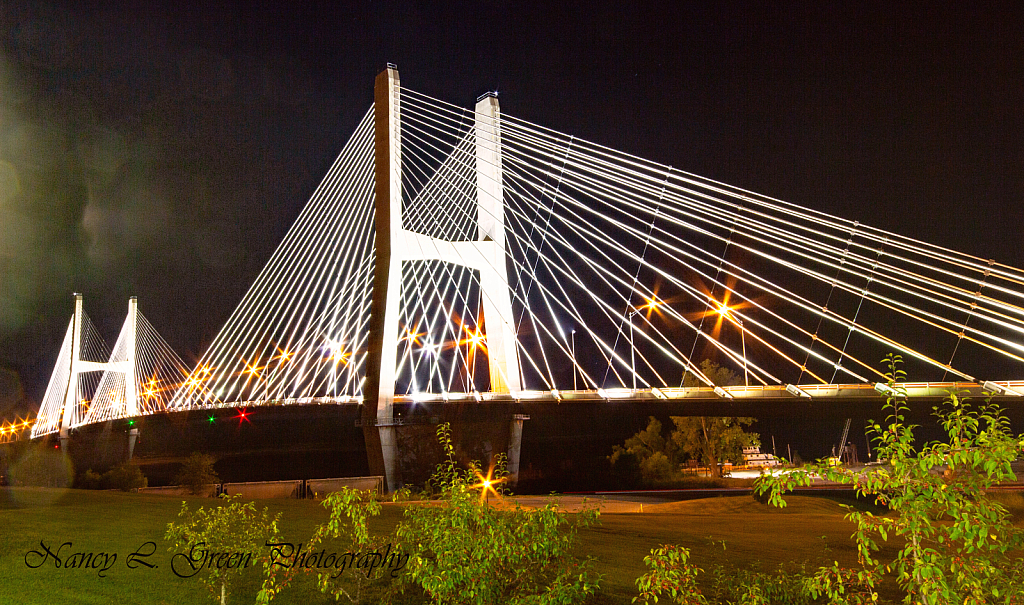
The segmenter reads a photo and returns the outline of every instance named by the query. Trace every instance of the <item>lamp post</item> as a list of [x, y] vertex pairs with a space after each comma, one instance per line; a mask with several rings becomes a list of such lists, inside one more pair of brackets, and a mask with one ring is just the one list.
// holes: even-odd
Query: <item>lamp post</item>
[[731, 320], [739, 326], [741, 330], [741, 340], [743, 360], [744, 376], [745, 387], [749, 387], [748, 368], [745, 347], [745, 327], [742, 319], [738, 317], [734, 310], [725, 304], [714, 301], [717, 308], [717, 313], [723, 318]]
[[578, 390], [577, 381], [578, 370], [577, 369], [577, 362], [575, 352], [575, 333], [576, 331], [574, 327], [571, 331], [571, 340], [572, 360], [574, 376], [574, 390]]
[[437, 356], [439, 352], [440, 346], [428, 341], [423, 344], [423, 351], [432, 359], [428, 367], [428, 393], [431, 390], [433, 381], [434, 374], [437, 373]]
[[632, 381], [632, 388], [635, 392], [636, 388], [635, 357], [634, 337], [633, 330], [633, 318], [640, 310], [635, 308], [628, 314], [630, 333], [631, 365]]
[[655, 296], [641, 307], [635, 307], [629, 312], [628, 316], [630, 331], [631, 364], [632, 376], [632, 387], [635, 392], [636, 389], [635, 353], [633, 329], [633, 317], [638, 313], [645, 309], [655, 310], [661, 302]]
[[745, 328], [742, 320], [737, 317], [733, 313], [733, 317], [737, 322], [741, 330], [741, 341], [743, 357], [744, 377], [745, 387], [749, 387], [748, 368], [745, 347]]
[[[470, 356], [472, 356], [474, 349], [474, 344], [470, 338], [466, 338], [466, 342], [467, 346], [465, 363], [466, 361], [465, 391], [467, 394], [470, 390], [471, 372]], [[463, 324], [463, 330], [469, 331], [467, 327]]]

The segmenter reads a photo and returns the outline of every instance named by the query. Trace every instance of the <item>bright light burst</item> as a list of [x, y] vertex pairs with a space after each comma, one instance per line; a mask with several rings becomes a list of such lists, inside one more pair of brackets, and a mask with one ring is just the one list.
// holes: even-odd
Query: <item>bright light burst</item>
[[461, 327], [466, 331], [467, 335], [460, 343], [470, 345], [474, 349], [480, 348], [482, 349], [486, 349], [485, 340], [485, 335], [482, 329], [477, 329], [475, 330], [464, 324]]
[[476, 471], [477, 483], [471, 486], [471, 488], [480, 490], [481, 498], [481, 502], [486, 502], [492, 492], [497, 498], [501, 495], [494, 487], [507, 481], [507, 477], [494, 477], [495, 466], [492, 462], [487, 471], [486, 475]]

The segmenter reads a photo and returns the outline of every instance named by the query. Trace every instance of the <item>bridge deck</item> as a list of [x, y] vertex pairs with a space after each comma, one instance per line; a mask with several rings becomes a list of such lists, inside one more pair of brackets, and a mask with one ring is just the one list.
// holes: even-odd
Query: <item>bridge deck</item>
[[[801, 385], [797, 388], [808, 396], [794, 394], [781, 385], [762, 386], [762, 385], [721, 387], [724, 396], [709, 387], [654, 388], [648, 389], [615, 388], [591, 390], [525, 390], [514, 393], [467, 393], [459, 392], [437, 393], [423, 393], [395, 396], [395, 404], [434, 403], [461, 403], [475, 401], [481, 403], [512, 403], [524, 401], [589, 401], [626, 400], [638, 401], [665, 400], [720, 400], [737, 399], [751, 402], [789, 400], [797, 401], [818, 400], [881, 400], [886, 396], [870, 384], [830, 384], [826, 385]], [[982, 385], [971, 382], [915, 382], [901, 384], [906, 390], [908, 399], [944, 400], [952, 389], [972, 398], [988, 397]], [[311, 397], [227, 402], [207, 407], [248, 407], [270, 405], [360, 405], [364, 400], [351, 396]], [[1007, 388], [1016, 393], [1024, 393], [1024, 380], [997, 382], [999, 386]], [[1010, 393], [992, 395], [996, 399], [1017, 399], [1022, 395]]]

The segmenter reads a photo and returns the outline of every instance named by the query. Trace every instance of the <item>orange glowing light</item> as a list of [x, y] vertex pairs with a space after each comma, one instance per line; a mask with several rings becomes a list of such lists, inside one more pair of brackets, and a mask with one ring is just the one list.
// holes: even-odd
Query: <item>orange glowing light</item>
[[492, 463], [485, 476], [477, 471], [476, 476], [480, 482], [470, 487], [481, 490], [481, 501], [484, 503], [492, 492], [496, 497], [500, 497], [499, 493], [494, 487], [506, 481], [506, 477], [495, 478], [493, 475], [494, 471], [494, 467]]
[[486, 348], [485, 343], [485, 336], [481, 328], [474, 330], [463, 324], [463, 328], [467, 333], [466, 338], [459, 343], [462, 344], [466, 344], [470, 345], [474, 348]]
[[399, 342], [404, 341], [408, 341], [412, 344], [419, 344], [419, 337], [427, 334], [425, 333], [417, 333], [411, 330], [406, 329], [406, 334], [402, 336], [399, 340]]

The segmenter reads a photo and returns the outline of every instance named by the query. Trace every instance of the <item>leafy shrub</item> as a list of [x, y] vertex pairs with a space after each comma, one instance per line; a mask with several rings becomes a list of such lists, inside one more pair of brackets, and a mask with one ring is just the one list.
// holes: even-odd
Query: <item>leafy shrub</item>
[[89, 469], [76, 480], [75, 488], [96, 490], [103, 489], [117, 489], [123, 491], [131, 491], [148, 485], [148, 481], [137, 464], [132, 461], [128, 461], [102, 474]]
[[[690, 551], [682, 546], [666, 544], [652, 550], [650, 555], [643, 560], [649, 571], [636, 580], [636, 585], [640, 593], [632, 602], [658, 603], [661, 597], [670, 597], [674, 603], [686, 605], [811, 605], [814, 601], [806, 586], [808, 580], [804, 566], [781, 566], [775, 572], [763, 572], [756, 568], [742, 569], [718, 564], [711, 566], [709, 581], [705, 581], [706, 593], [698, 586], [697, 576], [704, 571], [689, 562]], [[712, 540], [712, 545], [720, 544], [725, 550], [725, 542]]]
[[108, 489], [116, 489], [122, 491], [131, 491], [148, 485], [148, 481], [137, 464], [133, 461], [127, 461], [117, 466], [106, 473], [102, 477], [102, 485]]
[[89, 468], [84, 474], [80, 476], [76, 482], [75, 486], [81, 489], [97, 490], [102, 489], [103, 483], [103, 476]]
[[804, 566], [797, 568], [788, 568], [782, 564], [773, 572], [767, 572], [756, 569], [739, 569], [717, 565], [712, 568], [710, 572], [713, 587], [709, 592], [715, 603], [733, 603], [745, 605], [809, 605], [815, 602], [807, 587], [808, 578]]
[[[193, 573], [208, 588], [215, 599], [219, 591], [220, 603], [224, 605], [232, 585], [249, 567], [248, 563], [262, 562], [265, 570], [271, 566], [265, 544], [269, 541], [276, 541], [278, 533], [277, 524], [281, 513], [271, 517], [267, 508], [257, 511], [253, 502], [240, 503], [237, 496], [225, 496], [222, 505], [208, 509], [203, 507], [191, 512], [187, 503], [183, 501], [178, 523], [169, 523], [164, 539], [172, 543], [168, 551], [176, 553], [170, 563], [187, 574]], [[233, 566], [208, 564], [205, 558], [217, 553], [262, 554], [262, 556], [236, 559]]]
[[406, 579], [418, 585], [433, 602], [449, 604], [563, 604], [578, 603], [597, 589], [598, 579], [591, 560], [580, 560], [573, 554], [578, 531], [596, 522], [599, 514], [595, 509], [585, 510], [574, 517], [558, 511], [554, 502], [529, 512], [517, 506], [509, 511], [488, 505], [488, 493], [500, 493], [503, 476], [503, 461], [499, 459], [495, 479], [490, 482], [476, 463], [462, 470], [456, 466], [449, 425], [438, 426], [437, 434], [445, 456], [431, 480], [441, 491], [441, 505], [409, 505], [405, 511], [405, 518], [396, 530], [397, 539], [411, 554]]
[[[887, 356], [889, 384], [897, 395], [887, 398], [888, 417], [884, 425], [869, 421], [868, 432], [873, 433], [879, 458], [889, 461], [886, 466], [862, 473], [823, 464], [779, 476], [762, 475], [755, 489], [769, 494], [772, 505], [786, 506], [781, 494], [795, 486], [810, 484], [813, 473], [854, 487], [860, 496], [874, 496], [878, 503], [889, 507], [894, 514], [882, 517], [848, 507], [846, 518], [854, 522], [860, 570], [838, 567], [821, 568], [808, 585], [812, 596], [824, 596], [832, 603], [870, 603], [878, 600], [877, 585], [891, 572], [906, 593], [906, 603], [944, 604], [1021, 603], [1024, 599], [1024, 529], [1014, 526], [1007, 510], [989, 494], [992, 485], [1016, 479], [1009, 464], [1024, 451], [1024, 436], [1013, 436], [1000, 408], [988, 401], [975, 408], [959, 394], [952, 390], [943, 407], [933, 409], [948, 439], [926, 443], [919, 451], [914, 448], [914, 426], [905, 422], [907, 407], [899, 355]], [[876, 538], [886, 541], [892, 536], [904, 544], [893, 560], [887, 562], [875, 557], [879, 549]], [[949, 469], [945, 475], [931, 472], [937, 468]]]
[[670, 597], [677, 605], [707, 605], [708, 601], [696, 584], [696, 576], [703, 571], [689, 563], [690, 551], [682, 546], [666, 544], [651, 550], [651, 554], [643, 560], [649, 570], [635, 581], [640, 596], [634, 597], [633, 602], [657, 603], [662, 595]]
[[675, 466], [663, 452], [656, 452], [641, 463], [640, 468], [642, 476], [646, 484], [652, 484], [672, 478], [675, 473]]

